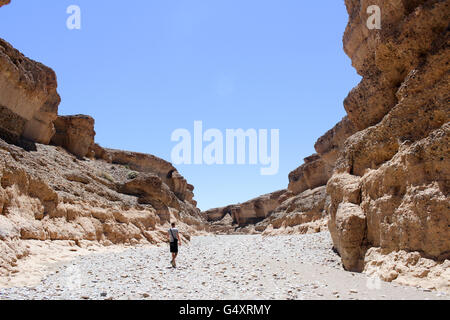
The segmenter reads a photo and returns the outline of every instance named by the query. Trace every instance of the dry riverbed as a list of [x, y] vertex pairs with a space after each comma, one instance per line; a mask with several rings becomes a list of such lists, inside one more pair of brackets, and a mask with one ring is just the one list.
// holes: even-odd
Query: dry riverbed
[[329, 232], [305, 235], [266, 237], [254, 235], [208, 236], [194, 237], [190, 243], [181, 246], [177, 269], [171, 268], [168, 246], [154, 247], [149, 246], [99, 252], [75, 257], [71, 260], [53, 264], [47, 275], [37, 284], [0, 289], [0, 299], [176, 299], [386, 299], [449, 299], [448, 294], [437, 292], [426, 292], [421, 289], [382, 282], [363, 274], [346, 272], [342, 268], [339, 257], [333, 252]]

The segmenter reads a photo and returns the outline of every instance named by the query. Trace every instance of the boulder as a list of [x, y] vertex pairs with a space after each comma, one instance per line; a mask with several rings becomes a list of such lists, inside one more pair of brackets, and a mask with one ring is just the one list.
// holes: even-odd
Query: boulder
[[264, 195], [242, 203], [219, 208], [210, 209], [202, 213], [205, 216], [207, 220], [213, 222], [222, 220], [228, 213], [232, 218], [234, 223], [241, 227], [246, 226], [250, 224], [254, 224], [263, 220], [271, 214], [280, 204], [280, 199], [286, 192], [286, 190], [281, 190], [276, 192]]
[[45, 66], [26, 57], [1, 38], [0, 40], [0, 136], [11, 142], [15, 143], [22, 138], [39, 143], [48, 144], [55, 132], [53, 122], [57, 117], [58, 106], [60, 102], [60, 98], [56, 90], [57, 86], [56, 76], [53, 70]]
[[366, 228], [366, 218], [360, 206], [346, 202], [341, 202], [338, 207], [335, 215], [330, 217], [329, 224], [329, 230], [335, 246], [341, 257], [345, 269], [351, 271], [357, 271], [361, 272], [364, 268], [363, 257], [365, 247], [364, 244]]
[[80, 158], [87, 156], [94, 143], [94, 139], [95, 135], [94, 126], [95, 121], [92, 117], [84, 115], [75, 115], [71, 116], [60, 116], [55, 120], [54, 125], [56, 129], [56, 132], [51, 141], [52, 144], [63, 147], [64, 148], [76, 156]]

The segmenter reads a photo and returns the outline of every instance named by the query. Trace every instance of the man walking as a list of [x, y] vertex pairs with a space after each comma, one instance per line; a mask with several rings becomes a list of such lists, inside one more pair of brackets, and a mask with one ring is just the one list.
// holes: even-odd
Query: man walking
[[175, 223], [172, 223], [170, 228], [168, 232], [170, 244], [170, 251], [172, 254], [172, 262], [171, 260], [172, 267], [176, 268], [176, 258], [178, 254], [178, 246], [181, 245], [181, 242], [178, 229], [175, 227]]

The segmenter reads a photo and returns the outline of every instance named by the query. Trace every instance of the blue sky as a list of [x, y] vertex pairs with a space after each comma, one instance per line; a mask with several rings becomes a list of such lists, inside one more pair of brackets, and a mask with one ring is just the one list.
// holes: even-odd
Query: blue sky
[[[262, 194], [285, 188], [288, 183], [288, 173], [303, 163], [303, 158], [314, 153], [314, 142], [346, 114], [341, 101], [360, 80], [342, 49], [342, 36], [348, 19], [344, 1], [252, 0], [133, 0], [128, 2], [99, 0], [44, 0], [36, 1], [15, 0], [0, 10], [0, 36], [29, 57], [53, 68], [58, 75], [58, 90], [62, 98], [59, 114], [88, 114], [96, 119], [96, 142], [105, 147], [150, 153], [170, 161], [171, 150], [176, 145], [170, 138], [174, 129], [183, 128], [193, 131], [194, 120], [202, 120], [204, 128], [231, 129], [280, 129], [280, 169], [276, 176], [260, 176], [260, 165], [177, 165], [178, 170], [195, 186], [195, 197], [201, 209], [242, 202]], [[66, 29], [67, 7], [73, 4], [81, 7], [81, 30]]]

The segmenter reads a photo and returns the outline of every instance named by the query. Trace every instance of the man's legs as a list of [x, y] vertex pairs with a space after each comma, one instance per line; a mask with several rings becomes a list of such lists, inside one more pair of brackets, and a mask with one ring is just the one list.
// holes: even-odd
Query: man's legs
[[173, 253], [173, 266], [176, 267], [176, 261], [177, 253]]
[[172, 253], [172, 266], [175, 267], [176, 265], [176, 260], [175, 262], [177, 255], [177, 253]]

